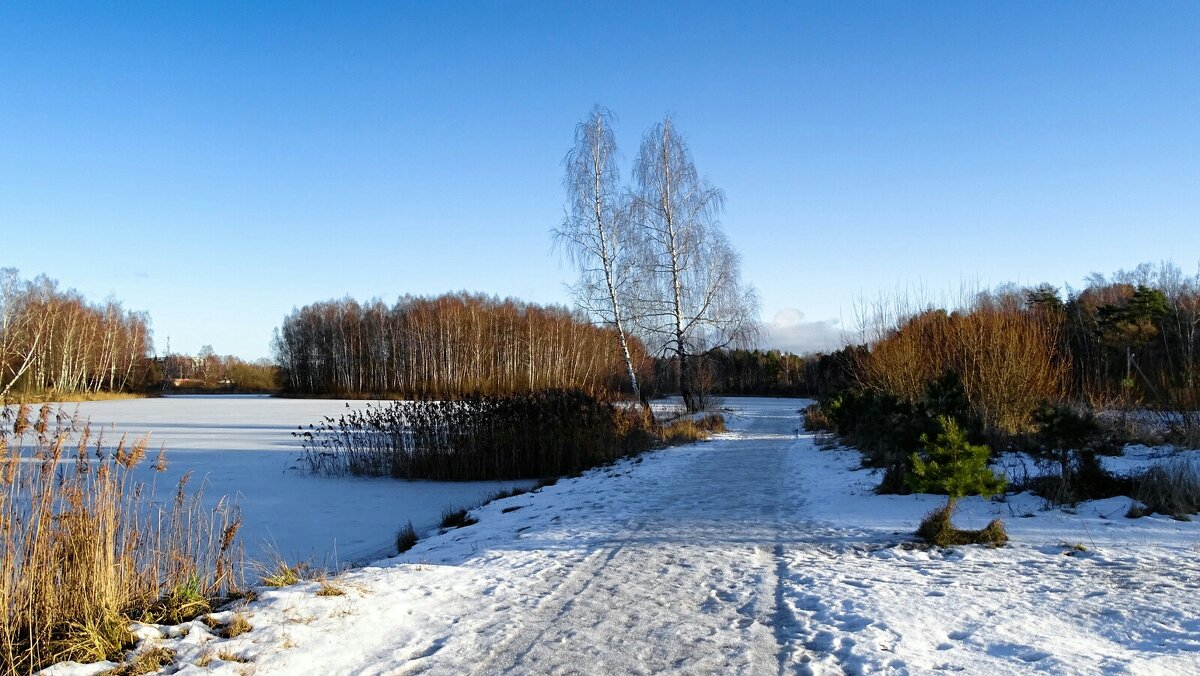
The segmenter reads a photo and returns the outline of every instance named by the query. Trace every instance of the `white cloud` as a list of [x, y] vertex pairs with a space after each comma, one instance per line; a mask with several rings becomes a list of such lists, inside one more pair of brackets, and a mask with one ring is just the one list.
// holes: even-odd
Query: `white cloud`
[[828, 352], [841, 348], [845, 343], [839, 321], [835, 319], [811, 321], [805, 321], [803, 312], [794, 308], [785, 308], [777, 313], [773, 321], [765, 325], [764, 346], [768, 349], [777, 349], [802, 354], [816, 352]]

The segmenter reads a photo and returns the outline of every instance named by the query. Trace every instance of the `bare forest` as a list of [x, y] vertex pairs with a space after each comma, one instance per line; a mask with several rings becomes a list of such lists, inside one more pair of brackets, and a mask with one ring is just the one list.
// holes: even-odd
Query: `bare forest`
[[151, 342], [148, 317], [144, 314], [125, 310], [118, 301], [110, 299], [100, 304], [92, 303], [73, 290], [60, 290], [54, 281], [44, 276], [22, 281], [15, 269], [0, 269], [0, 397], [23, 392], [50, 392], [62, 395], [126, 391], [140, 386], [144, 375], [145, 358]]
[[[555, 388], [598, 390], [619, 385], [626, 373], [615, 349], [616, 338], [610, 330], [593, 325], [583, 314], [559, 307], [544, 307], [513, 300], [463, 293], [432, 298], [402, 297], [392, 307], [378, 300], [363, 304], [351, 299], [316, 303], [293, 311], [284, 321], [273, 343], [285, 391], [300, 394], [375, 394], [402, 397], [431, 398], [454, 397], [469, 394], [505, 394]], [[629, 343], [639, 365], [643, 360], [644, 349], [636, 341]]]

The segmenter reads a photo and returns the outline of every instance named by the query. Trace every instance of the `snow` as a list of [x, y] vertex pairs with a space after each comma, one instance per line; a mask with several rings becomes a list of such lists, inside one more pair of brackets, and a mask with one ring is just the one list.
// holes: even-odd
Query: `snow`
[[[365, 407], [365, 401], [279, 399], [262, 396], [217, 396], [205, 395], [65, 404], [63, 409], [90, 420], [93, 432], [103, 431], [107, 446], [115, 445], [124, 432], [132, 439], [150, 432], [150, 459], [138, 469], [138, 479], [155, 482], [158, 496], [167, 498], [184, 472], [193, 472], [188, 488], [204, 487], [206, 503], [211, 506], [226, 494], [242, 509], [244, 521], [240, 534], [249, 561], [261, 564], [281, 557], [289, 563], [306, 562], [328, 568], [368, 561], [393, 553], [395, 532], [410, 519], [419, 532], [435, 528], [444, 509], [474, 506], [500, 490], [533, 482], [405, 482], [384, 478], [329, 477], [310, 474], [300, 461], [303, 453], [299, 440], [290, 435], [298, 426], [318, 423], [325, 416], [338, 416], [350, 407]], [[168, 470], [160, 475], [151, 470], [155, 453], [161, 445], [167, 450]]]
[[[1192, 600], [1200, 584], [1200, 524], [1157, 517], [1127, 520], [1123, 498], [1082, 504], [1076, 510], [1044, 510], [1040, 499], [1023, 493], [1003, 500], [964, 499], [956, 518], [966, 527], [1003, 516], [1012, 540], [1005, 548], [962, 547], [945, 550], [917, 545], [910, 536], [922, 516], [943, 500], [935, 496], [876, 496], [870, 490], [879, 480], [851, 450], [820, 450], [810, 435], [797, 432], [802, 401], [766, 399], [728, 399], [730, 432], [710, 441], [656, 452], [475, 509], [479, 524], [426, 538], [406, 554], [345, 573], [332, 580], [344, 596], [317, 596], [317, 581], [261, 592], [258, 600], [226, 612], [243, 612], [255, 629], [233, 639], [219, 639], [200, 622], [181, 627], [139, 627], [148, 637], [139, 648], [162, 644], [177, 651], [180, 673], [240, 673], [245, 664], [215, 660], [204, 669], [195, 663], [220, 651], [249, 661], [256, 674], [383, 673], [918, 673], [941, 670], [975, 673], [1200, 673], [1200, 610]], [[64, 664], [55, 673], [79, 675], [87, 668]]]

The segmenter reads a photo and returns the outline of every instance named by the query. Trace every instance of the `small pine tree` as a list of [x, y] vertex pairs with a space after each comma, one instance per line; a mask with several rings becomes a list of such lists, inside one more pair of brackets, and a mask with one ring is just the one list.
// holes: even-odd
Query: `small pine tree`
[[990, 451], [987, 446], [968, 443], [966, 434], [950, 416], [939, 416], [937, 420], [940, 430], [932, 441], [927, 433], [921, 436], [922, 452], [912, 454], [912, 469], [907, 479], [910, 486], [915, 492], [947, 494], [946, 505], [932, 514], [921, 524], [918, 534], [930, 542], [941, 545], [981, 542], [1000, 545], [1007, 539], [999, 522], [994, 521], [981, 531], [963, 531], [953, 528], [951, 520], [957, 499], [969, 495], [992, 496], [1002, 491], [1006, 483], [1005, 479], [994, 474], [987, 464]]
[[917, 492], [932, 492], [945, 493], [952, 502], [964, 496], [977, 494], [985, 496], [995, 495], [1005, 488], [1005, 480], [995, 475], [987, 464], [991, 450], [985, 445], [970, 444], [965, 433], [953, 418], [944, 415], [937, 418], [940, 431], [932, 442], [927, 434], [921, 434], [922, 452], [912, 454], [912, 469], [908, 481], [911, 488]]
[[1094, 458], [1093, 444], [1102, 430], [1091, 411], [1078, 412], [1067, 405], [1056, 405], [1044, 404], [1032, 417], [1038, 426], [1039, 448], [1034, 451], [1036, 455], [1056, 462], [1060, 465], [1061, 483], [1055, 501], [1060, 502], [1069, 502], [1075, 499], [1076, 488], [1074, 480], [1078, 474], [1072, 466]]

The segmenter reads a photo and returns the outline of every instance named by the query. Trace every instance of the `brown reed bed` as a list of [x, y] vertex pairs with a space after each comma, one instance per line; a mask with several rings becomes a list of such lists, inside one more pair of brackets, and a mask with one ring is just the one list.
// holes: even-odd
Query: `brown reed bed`
[[[213, 604], [236, 593], [241, 583], [241, 548], [236, 539], [241, 520], [237, 508], [222, 499], [213, 510], [203, 507], [200, 491], [187, 491], [188, 475], [182, 477], [168, 500], [156, 501], [154, 484], [135, 479], [135, 469], [148, 461], [148, 437], [131, 442], [124, 437], [112, 448], [84, 422], [46, 404], [36, 412], [26, 405], [0, 409], [0, 577], [0, 604], [5, 612], [0, 627], [0, 674], [26, 674], [60, 661], [118, 660], [132, 643], [130, 621], [178, 622], [211, 610]], [[161, 449], [152, 463], [158, 472], [166, 469], [166, 458]]]
[[450, 401], [422, 401], [394, 402], [348, 410], [346, 414], [294, 432], [304, 444], [306, 460], [312, 472], [436, 480], [489, 480], [530, 479], [569, 475], [665, 444], [699, 440], [724, 429], [720, 415], [660, 425], [642, 408], [622, 405], [578, 390], [548, 390], [502, 396], [476, 396]]

